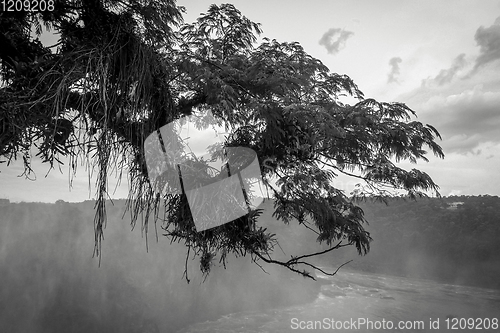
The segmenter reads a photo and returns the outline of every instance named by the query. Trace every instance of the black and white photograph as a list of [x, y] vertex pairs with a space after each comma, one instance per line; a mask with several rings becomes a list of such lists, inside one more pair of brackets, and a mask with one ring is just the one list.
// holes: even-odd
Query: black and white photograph
[[220, 2], [187, 0], [0, 0], [0, 285], [0, 333], [200, 333], [377, 332], [500, 332], [500, 0], [319, 0], [303, 1], [265, 0]]

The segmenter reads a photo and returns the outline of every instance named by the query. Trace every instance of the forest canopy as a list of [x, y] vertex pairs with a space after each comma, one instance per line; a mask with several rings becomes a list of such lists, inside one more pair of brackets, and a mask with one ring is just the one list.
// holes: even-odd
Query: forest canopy
[[[0, 72], [2, 83], [0, 89], [0, 162], [9, 164], [12, 159], [23, 158], [26, 178], [32, 174], [32, 151], [52, 169], [67, 160], [73, 173], [84, 161], [96, 174], [95, 252], [99, 256], [106, 216], [106, 200], [108, 196], [108, 178], [113, 171], [128, 176], [130, 190], [127, 207], [135, 224], [138, 220], [147, 233], [149, 223], [154, 222], [171, 241], [183, 242], [188, 250], [186, 259], [192, 254], [200, 257], [200, 270], [206, 275], [215, 259], [225, 264], [227, 255], [249, 256], [259, 265], [263, 262], [278, 264], [305, 276], [313, 277], [305, 268], [317, 268], [306, 259], [345, 246], [355, 246], [360, 255], [368, 252], [371, 238], [364, 228], [366, 220], [356, 200], [404, 195], [414, 199], [429, 192], [439, 195], [438, 188], [429, 175], [416, 169], [406, 170], [397, 166], [398, 161], [427, 161], [427, 151], [444, 158], [441, 147], [436, 143], [439, 133], [434, 127], [414, 120], [415, 112], [403, 103], [389, 103], [367, 98], [348, 76], [330, 72], [322, 62], [309, 55], [299, 43], [264, 38], [257, 44], [261, 26], [247, 18], [231, 4], [213, 5], [193, 23], [183, 23], [183, 9], [172, 0], [155, 1], [139, 0], [92, 0], [72, 1], [58, 0], [50, 12], [0, 12]], [[287, 261], [273, 260], [272, 253], [277, 245], [275, 235], [259, 226], [258, 219], [262, 211], [256, 208], [226, 224], [197, 233], [186, 194], [158, 193], [148, 175], [144, 144], [147, 137], [165, 125], [188, 115], [199, 115], [211, 111], [215, 121], [199, 123], [201, 127], [222, 126], [229, 132], [223, 146], [250, 148], [257, 154], [263, 183], [275, 201], [274, 216], [284, 223], [297, 223], [317, 235], [317, 241], [325, 245], [318, 253], [298, 254]], [[335, 186], [335, 179], [341, 174], [358, 179], [360, 184], [352, 193], [347, 193]], [[44, 46], [38, 38], [45, 28], [60, 37], [56, 45]], [[200, 178], [212, 177], [204, 160], [192, 160], [198, 170], [208, 170]], [[342, 102], [345, 95], [357, 100], [353, 105]]]

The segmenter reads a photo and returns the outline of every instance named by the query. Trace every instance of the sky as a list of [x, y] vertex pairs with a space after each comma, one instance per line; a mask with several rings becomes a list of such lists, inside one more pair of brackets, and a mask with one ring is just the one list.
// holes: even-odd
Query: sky
[[[420, 1], [390, 0], [363, 1], [359, 0], [341, 1], [324, 0], [298, 1], [258, 0], [250, 1], [236, 0], [231, 2], [249, 19], [262, 24], [263, 36], [280, 41], [298, 41], [309, 54], [319, 59], [333, 72], [349, 75], [364, 93], [365, 97], [387, 102], [403, 102], [416, 112], [421, 123], [434, 125], [441, 134], [445, 160], [429, 156], [430, 161], [416, 164], [400, 163], [403, 168], [417, 168], [428, 173], [439, 186], [441, 195], [500, 195], [500, 178], [498, 171], [500, 164], [500, 0], [465, 1], [461, 0]], [[95, 193], [94, 180], [90, 179], [82, 166], [69, 187], [69, 170], [64, 166], [61, 173], [54, 169], [45, 177], [48, 167], [35, 160], [36, 182], [18, 177], [22, 172], [22, 164], [15, 163], [8, 167], [0, 164], [0, 198], [7, 198], [13, 201], [32, 201], [53, 202], [59, 199], [67, 201], [80, 201], [92, 198]], [[186, 7], [185, 22], [192, 22], [214, 1], [179, 0], [178, 4]], [[120, 198], [127, 197], [127, 188], [123, 183], [114, 194], [114, 181], [111, 177], [110, 195]], [[347, 189], [352, 185], [348, 180], [340, 180], [336, 186]]]

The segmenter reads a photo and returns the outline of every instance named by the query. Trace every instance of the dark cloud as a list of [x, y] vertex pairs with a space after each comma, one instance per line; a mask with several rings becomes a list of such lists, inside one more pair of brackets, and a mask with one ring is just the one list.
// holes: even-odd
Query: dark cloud
[[496, 79], [494, 74], [491, 70], [478, 73], [478, 69], [500, 59], [500, 16], [492, 26], [486, 28], [482, 26], [477, 29], [475, 39], [480, 49], [480, 53], [474, 62], [473, 68], [467, 74], [462, 76], [462, 80], [453, 80], [468, 64], [465, 54], [458, 55], [448, 69], [442, 69], [436, 77], [423, 80], [420, 91], [429, 97], [423, 106], [428, 111], [427, 116], [433, 120], [429, 121], [441, 132], [443, 139], [442, 146], [449, 152], [455, 152], [465, 154], [480, 154], [479, 146], [488, 142], [494, 144], [500, 143], [500, 84], [500, 75]]
[[473, 89], [457, 94], [435, 96], [424, 106], [428, 111], [426, 119], [439, 130], [442, 135], [443, 139], [442, 145], [449, 151], [460, 152], [464, 153], [471, 152], [481, 144], [487, 142], [496, 143], [500, 143], [500, 106], [500, 93], [496, 91], [484, 91], [482, 87], [476, 87]]
[[[500, 78], [495, 71], [482, 71], [466, 79], [455, 80], [450, 78], [463, 72], [452, 70], [461, 66], [463, 57], [459, 55], [455, 60], [454, 65], [448, 70], [441, 71], [436, 77], [424, 80], [422, 85], [399, 96], [397, 100], [402, 101], [416, 111], [421, 121], [432, 125], [437, 128], [443, 138], [441, 144], [446, 152], [451, 152], [467, 154], [472, 152], [488, 143], [500, 146]], [[449, 84], [443, 84], [450, 80]]]
[[500, 59], [500, 16], [495, 21], [493, 25], [487, 28], [482, 26], [478, 28], [476, 32], [474, 37], [478, 46], [480, 47], [480, 54], [477, 58], [473, 71], [474, 72], [479, 68], [483, 66], [496, 60]]
[[454, 60], [451, 67], [450, 68], [441, 70], [440, 73], [432, 80], [435, 82], [440, 86], [451, 82], [451, 81], [456, 75], [458, 71], [462, 69], [466, 66], [467, 62], [465, 59], [465, 54], [462, 53], [454, 59]]
[[[441, 70], [438, 75], [432, 78], [432, 77], [422, 80], [422, 87], [431, 87], [442, 86], [446, 84], [451, 83], [454, 77], [456, 77], [458, 72], [463, 69], [467, 64], [466, 55], [462, 53], [453, 60], [452, 64], [449, 68]], [[462, 77], [462, 79], [470, 78], [470, 73]]]
[[391, 66], [391, 70], [389, 74], [388, 75], [388, 83], [396, 82], [397, 83], [398, 81], [397, 76], [399, 76], [400, 72], [399, 64], [403, 61], [402, 60], [400, 57], [394, 57], [389, 60], [389, 65]]
[[346, 40], [355, 34], [353, 32], [338, 28], [332, 28], [325, 32], [319, 41], [319, 45], [321, 45], [325, 47], [329, 54], [335, 54], [339, 52], [345, 46]]

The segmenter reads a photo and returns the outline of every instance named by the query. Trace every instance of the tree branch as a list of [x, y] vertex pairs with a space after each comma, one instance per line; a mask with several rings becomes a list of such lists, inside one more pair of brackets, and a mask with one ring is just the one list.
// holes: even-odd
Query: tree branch
[[[252, 251], [252, 254], [256, 255], [260, 259], [267, 263], [280, 265], [298, 274], [311, 279], [316, 280], [316, 278], [308, 272], [304, 270], [302, 271], [298, 270], [295, 266], [301, 264], [308, 266], [314, 269], [319, 271], [324, 274], [330, 276], [334, 276], [338, 271], [341, 267], [347, 264], [352, 261], [352, 260], [345, 263], [338, 267], [336, 271], [332, 273], [327, 272], [315, 265], [305, 261], [301, 261], [301, 259], [313, 257], [322, 255], [345, 246], [349, 246], [352, 245], [352, 242], [344, 244], [343, 245], [341, 240], [337, 245], [326, 250], [299, 256], [291, 259], [287, 261], [283, 261], [272, 259], [268, 254], [269, 258], [264, 257], [263, 255], [256, 251]], [[252, 260], [256, 263], [256, 258]]]

